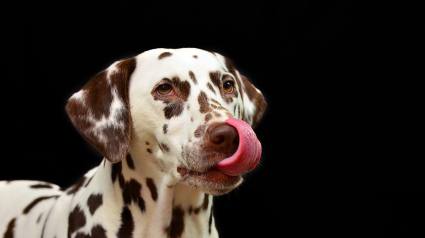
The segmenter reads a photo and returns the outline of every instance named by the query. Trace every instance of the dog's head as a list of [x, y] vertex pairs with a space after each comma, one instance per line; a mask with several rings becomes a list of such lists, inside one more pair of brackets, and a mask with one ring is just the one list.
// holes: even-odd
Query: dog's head
[[181, 49], [158, 49], [147, 51], [133, 58], [116, 62], [90, 80], [83, 88], [69, 99], [66, 109], [74, 125], [84, 138], [94, 146], [110, 161], [114, 163], [123, 160], [131, 150], [132, 156], [138, 159], [152, 159], [162, 171], [170, 173], [177, 180], [199, 188], [210, 194], [223, 194], [235, 188], [242, 180], [240, 175], [254, 168], [261, 154], [261, 146], [252, 130], [262, 117], [266, 104], [261, 92], [234, 68], [231, 61], [219, 54], [192, 48]]

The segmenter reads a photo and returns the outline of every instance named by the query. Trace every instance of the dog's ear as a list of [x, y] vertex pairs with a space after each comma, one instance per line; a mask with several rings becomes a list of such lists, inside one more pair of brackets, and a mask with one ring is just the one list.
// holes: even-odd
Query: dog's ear
[[237, 82], [240, 89], [243, 102], [243, 107], [244, 109], [242, 113], [242, 119], [253, 127], [254, 129], [261, 119], [267, 106], [267, 104], [260, 90], [259, 90], [250, 82], [249, 82], [247, 78], [239, 73], [235, 68], [231, 60], [223, 56], [221, 56], [227, 69], [235, 76]]
[[68, 101], [66, 106], [66, 110], [73, 124], [80, 134], [106, 157], [110, 161], [114, 163], [122, 160], [128, 153], [130, 143], [131, 121], [128, 92], [129, 79], [136, 66], [136, 58], [132, 58], [116, 62], [106, 69], [95, 76], [78, 92], [73, 95]]

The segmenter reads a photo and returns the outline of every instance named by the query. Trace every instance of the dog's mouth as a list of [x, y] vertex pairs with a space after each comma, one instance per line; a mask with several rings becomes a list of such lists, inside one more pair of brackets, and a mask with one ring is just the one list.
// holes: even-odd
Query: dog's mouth
[[195, 170], [191, 170], [187, 168], [183, 165], [177, 166], [177, 172], [182, 176], [182, 180], [188, 182], [190, 185], [203, 188], [205, 192], [209, 193], [213, 195], [219, 195], [224, 194], [228, 192], [239, 185], [242, 181], [242, 177], [240, 175], [232, 176], [227, 175], [223, 173], [214, 167], [209, 168], [205, 171], [201, 172]]

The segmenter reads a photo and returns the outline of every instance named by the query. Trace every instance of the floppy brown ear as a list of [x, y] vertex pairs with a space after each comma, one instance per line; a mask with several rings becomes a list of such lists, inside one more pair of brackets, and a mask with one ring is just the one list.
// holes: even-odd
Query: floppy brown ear
[[109, 67], [92, 78], [80, 91], [76, 93], [69, 99], [65, 109], [78, 132], [110, 161], [114, 163], [122, 160], [128, 153], [130, 143], [131, 121], [128, 92], [129, 79], [136, 66], [136, 58], [132, 58], [116, 62]]
[[253, 127], [254, 129], [261, 119], [267, 106], [267, 104], [260, 90], [259, 90], [244, 76], [239, 73], [235, 68], [231, 60], [225, 57], [223, 57], [227, 69], [234, 75], [237, 80], [238, 85], [241, 90], [243, 105], [242, 119]]

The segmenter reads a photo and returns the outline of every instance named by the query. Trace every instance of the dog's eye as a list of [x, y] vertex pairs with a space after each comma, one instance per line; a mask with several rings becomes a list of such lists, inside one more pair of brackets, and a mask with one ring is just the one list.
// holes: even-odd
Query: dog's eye
[[167, 84], [162, 84], [157, 87], [157, 92], [161, 95], [167, 95], [171, 93], [172, 92], [172, 88], [171, 85]]
[[229, 93], [233, 92], [234, 88], [233, 82], [231, 81], [227, 81], [223, 83], [223, 88], [225, 92]]

